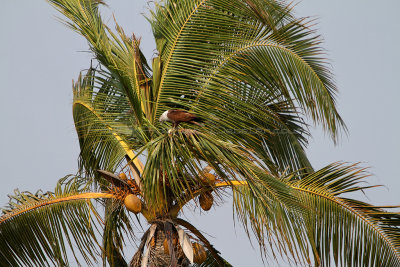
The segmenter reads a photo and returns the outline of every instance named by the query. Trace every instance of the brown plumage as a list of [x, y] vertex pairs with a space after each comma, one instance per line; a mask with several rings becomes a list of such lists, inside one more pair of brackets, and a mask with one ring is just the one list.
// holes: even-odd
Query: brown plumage
[[160, 117], [160, 122], [162, 122], [167, 121], [172, 123], [173, 124], [173, 128], [176, 128], [180, 123], [184, 122], [194, 124], [200, 126], [202, 125], [198, 122], [202, 122], [203, 120], [199, 118], [195, 115], [186, 111], [182, 110], [175, 109], [173, 110], [168, 110], [163, 113]]

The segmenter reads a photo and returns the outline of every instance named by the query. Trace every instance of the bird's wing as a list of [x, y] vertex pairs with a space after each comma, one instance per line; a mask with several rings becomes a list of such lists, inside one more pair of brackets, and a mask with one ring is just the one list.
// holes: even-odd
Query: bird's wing
[[168, 112], [168, 117], [172, 120], [176, 122], [187, 122], [192, 120], [196, 118], [196, 116], [195, 115], [185, 111], [179, 110], [170, 110], [169, 114]]

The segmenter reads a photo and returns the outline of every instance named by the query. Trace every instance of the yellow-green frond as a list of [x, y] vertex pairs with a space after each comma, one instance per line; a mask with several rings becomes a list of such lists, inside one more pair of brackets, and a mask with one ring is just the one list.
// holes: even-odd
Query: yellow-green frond
[[139, 159], [135, 157], [133, 150], [140, 142], [135, 141], [135, 136], [132, 137], [132, 127], [136, 122], [131, 116], [129, 104], [125, 95], [118, 87], [114, 86], [115, 80], [102, 71], [99, 75], [94, 69], [89, 69], [85, 76], [80, 76], [74, 86], [74, 95], [73, 112], [75, 124], [81, 148], [81, 163], [87, 172], [91, 174], [95, 174], [95, 170], [100, 169], [115, 170], [121, 162], [125, 159], [125, 155], [131, 159], [135, 158], [134, 163], [138, 170], [142, 172], [142, 164]]
[[356, 165], [347, 165], [339, 163], [335, 163], [292, 183], [292, 188], [298, 191], [299, 196], [306, 207], [304, 215], [305, 226], [311, 242], [315, 248], [316, 260], [323, 266], [330, 266], [334, 260], [335, 265], [352, 266], [400, 266], [400, 213], [395, 211], [389, 212], [380, 207], [375, 206], [343, 196], [341, 194], [361, 190], [365, 188], [359, 184], [359, 181], [367, 176], [364, 170]]
[[[0, 245], [0, 259], [3, 265], [10, 266], [52, 266], [57, 265], [62, 266], [69, 265], [68, 250], [70, 250], [78, 263], [83, 259], [87, 265], [93, 265], [97, 260], [100, 250], [96, 236], [99, 215], [89, 199], [113, 198], [112, 194], [104, 193], [88, 192], [88, 187], [78, 178], [72, 178], [66, 177], [59, 182], [54, 193], [48, 192], [44, 193], [38, 192], [34, 194], [26, 192], [15, 191], [15, 195], [10, 196], [10, 201], [7, 207], [3, 208], [3, 214], [0, 218], [0, 237], [2, 241]], [[77, 255], [82, 255], [79, 261]]]

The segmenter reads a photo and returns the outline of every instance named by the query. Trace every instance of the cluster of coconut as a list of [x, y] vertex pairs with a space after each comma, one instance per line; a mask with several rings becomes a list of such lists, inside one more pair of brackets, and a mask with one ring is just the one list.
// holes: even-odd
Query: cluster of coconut
[[206, 211], [210, 210], [213, 204], [214, 200], [211, 192], [209, 191], [202, 193], [199, 197], [199, 201], [201, 208], [205, 211]]
[[[124, 204], [127, 209], [132, 212], [136, 214], [140, 213], [142, 210], [142, 203], [140, 199], [134, 194], [129, 194], [125, 197], [124, 202]], [[118, 175], [121, 180], [127, 181], [128, 179], [125, 173], [121, 173]]]
[[207, 258], [207, 254], [204, 248], [201, 244], [197, 243], [193, 243], [192, 246], [193, 246], [193, 250], [194, 254], [193, 255], [193, 262], [197, 264], [200, 264], [204, 262]]
[[[124, 198], [124, 203], [127, 209], [132, 212], [136, 214], [140, 213], [142, 210], [142, 203], [139, 197], [138, 197], [134, 194], [129, 194]], [[201, 207], [204, 211], [206, 211], [210, 210], [213, 204], [214, 200], [213, 196], [211, 191], [207, 191], [205, 192], [200, 194], [199, 198], [199, 202]], [[201, 177], [202, 181], [206, 184], [211, 185], [211, 186], [215, 184], [216, 180], [216, 176], [210, 173], [203, 173]], [[127, 180], [126, 174], [122, 173], [118, 176], [123, 180]]]
[[[214, 201], [211, 191], [207, 191], [199, 195], [199, 201], [201, 208], [205, 211], [206, 211], [210, 210], [212, 206]], [[212, 186], [215, 184], [216, 180], [216, 176], [208, 172], [206, 172], [201, 175], [201, 179], [204, 183], [209, 185]]]

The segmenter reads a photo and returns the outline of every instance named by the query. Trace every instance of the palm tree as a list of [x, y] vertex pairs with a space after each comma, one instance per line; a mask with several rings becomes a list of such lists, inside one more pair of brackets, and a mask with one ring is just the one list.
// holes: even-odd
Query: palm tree
[[[219, 266], [230, 265], [197, 228], [181, 216], [185, 208], [194, 209], [199, 205], [204, 211], [232, 196], [237, 218], [249, 235], [254, 234], [263, 256], [281, 254], [293, 264], [323, 266], [335, 265], [356, 266], [400, 266], [400, 214], [353, 199], [346, 194], [368, 188], [359, 183], [369, 174], [356, 164], [335, 163], [315, 171], [304, 152], [309, 136], [308, 121], [322, 126], [335, 142], [345, 127], [335, 107], [335, 87], [318, 37], [307, 19], [293, 17], [290, 5], [274, 0], [168, 0], [156, 3], [149, 19], [157, 45], [157, 52], [150, 67], [140, 49], [140, 39], [126, 35], [117, 23], [116, 33], [103, 23], [99, 11], [100, 0], [48, 0], [51, 4], [67, 18], [66, 24], [86, 38], [98, 64], [81, 74], [73, 87], [73, 115], [81, 149], [78, 174], [60, 179], [54, 192], [15, 192], [0, 218], [0, 262], [7, 266], [68, 265], [68, 255], [91, 265], [101, 256], [104, 265], [121, 266]], [[159, 122], [160, 114], [169, 109], [186, 110], [203, 119], [203, 125], [182, 124], [175, 129]], [[127, 238], [137, 244], [137, 252], [126, 259], [123, 250]], [[145, 218], [146, 225], [141, 225], [141, 218]], [[139, 237], [142, 226], [146, 231]]]

